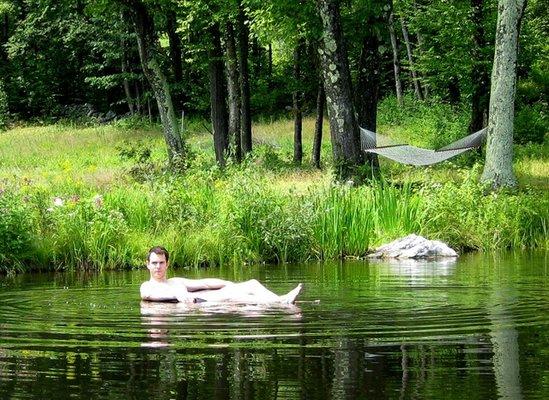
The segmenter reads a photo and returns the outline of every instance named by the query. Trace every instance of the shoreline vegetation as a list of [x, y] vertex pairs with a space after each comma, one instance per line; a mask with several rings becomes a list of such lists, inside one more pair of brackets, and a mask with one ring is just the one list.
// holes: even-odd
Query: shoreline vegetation
[[[480, 152], [472, 151], [451, 161], [427, 169], [404, 166], [380, 158], [383, 179], [362, 185], [333, 183], [328, 125], [325, 121], [321, 171], [309, 166], [314, 117], [304, 119], [305, 163], [299, 168], [292, 163], [293, 121], [289, 118], [254, 123], [254, 151], [241, 165], [230, 164], [223, 170], [216, 166], [211, 136], [201, 120], [186, 121], [186, 139], [190, 147], [190, 158], [176, 171], [167, 168], [165, 147], [159, 126], [131, 118], [104, 125], [62, 123], [15, 127], [0, 134], [0, 273], [60, 269], [119, 269], [142, 266], [145, 250], [156, 243], [171, 249], [175, 265], [196, 266], [250, 263], [282, 263], [364, 256], [381, 244], [412, 233], [443, 241], [460, 251], [493, 251], [505, 249], [549, 249], [549, 243], [549, 154], [546, 143], [515, 146], [514, 170], [519, 180], [519, 189], [488, 192], [478, 183], [484, 158]], [[466, 135], [468, 114], [439, 102], [431, 104], [407, 101], [408, 106], [399, 110], [393, 97], [380, 104], [379, 131], [416, 145], [434, 148]]]

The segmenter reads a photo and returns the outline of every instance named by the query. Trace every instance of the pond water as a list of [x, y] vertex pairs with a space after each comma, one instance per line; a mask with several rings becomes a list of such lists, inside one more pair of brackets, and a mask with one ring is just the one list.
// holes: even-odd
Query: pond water
[[140, 283], [148, 278], [146, 270], [126, 272], [30, 274], [0, 278], [0, 399], [302, 399], [544, 399], [549, 398], [548, 267], [547, 253], [467, 255], [454, 262], [355, 262], [190, 270], [179, 270], [174, 273], [191, 277], [219, 276], [235, 280], [258, 278], [274, 291], [284, 293], [301, 281], [306, 286], [298, 305], [286, 307], [184, 307], [177, 304], [141, 304], [138, 293]]

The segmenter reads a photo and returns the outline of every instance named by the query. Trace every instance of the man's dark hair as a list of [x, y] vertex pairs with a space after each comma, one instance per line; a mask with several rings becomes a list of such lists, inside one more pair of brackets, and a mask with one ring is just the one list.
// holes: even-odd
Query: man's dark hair
[[150, 260], [150, 256], [153, 252], [154, 253], [158, 255], [164, 255], [167, 263], [169, 259], [169, 253], [164, 247], [160, 246], [153, 246], [148, 252], [147, 258], [147, 262], [151, 261]]

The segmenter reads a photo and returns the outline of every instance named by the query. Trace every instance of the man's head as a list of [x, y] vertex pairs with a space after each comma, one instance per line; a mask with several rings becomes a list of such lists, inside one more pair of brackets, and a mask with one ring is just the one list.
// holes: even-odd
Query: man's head
[[151, 257], [151, 254], [162, 255], [166, 256], [165, 257], [166, 262], [170, 261], [169, 260], [169, 253], [166, 248], [165, 248], [161, 246], [155, 246], [150, 249], [149, 249], [147, 257], [147, 262], [149, 262]]
[[151, 275], [151, 279], [158, 281], [162, 281], [166, 280], [166, 272], [168, 267], [169, 253], [164, 247], [157, 246], [150, 249], [148, 253], [147, 260], [147, 267], [149, 270]]

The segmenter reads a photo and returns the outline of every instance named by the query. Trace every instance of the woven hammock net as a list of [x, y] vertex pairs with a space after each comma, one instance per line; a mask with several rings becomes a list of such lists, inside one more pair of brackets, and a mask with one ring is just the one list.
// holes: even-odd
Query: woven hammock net
[[486, 128], [472, 134], [437, 150], [424, 149], [406, 144], [401, 144], [386, 136], [361, 128], [361, 146], [364, 151], [378, 154], [385, 157], [400, 163], [418, 166], [430, 165], [441, 162], [474, 148], [480, 147], [485, 139], [487, 130]]

